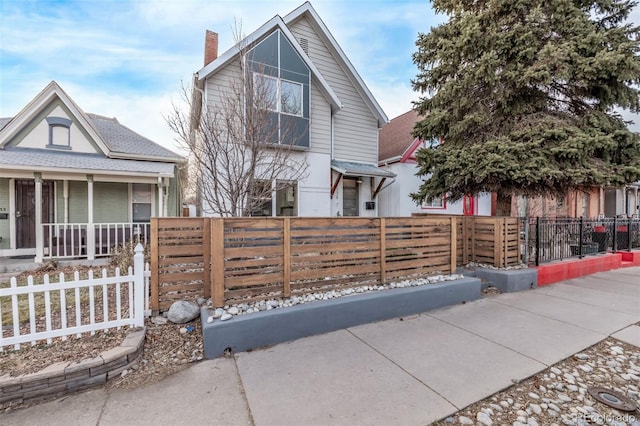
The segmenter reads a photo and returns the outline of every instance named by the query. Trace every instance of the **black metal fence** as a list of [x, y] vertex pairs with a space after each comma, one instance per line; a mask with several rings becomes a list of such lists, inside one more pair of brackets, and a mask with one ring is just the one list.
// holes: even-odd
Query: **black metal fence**
[[640, 248], [640, 218], [604, 218], [596, 219], [574, 218], [537, 218], [521, 218], [521, 228], [522, 259], [523, 263], [538, 265], [542, 263], [569, 258], [579, 258], [600, 253], [613, 252]]

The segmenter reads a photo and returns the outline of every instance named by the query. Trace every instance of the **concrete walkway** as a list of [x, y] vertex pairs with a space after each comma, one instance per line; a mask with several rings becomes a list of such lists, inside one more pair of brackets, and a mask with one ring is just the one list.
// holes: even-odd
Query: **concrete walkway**
[[161, 424], [184, 425], [199, 424], [222, 425], [361, 425], [424, 425], [453, 413], [600, 341], [610, 335], [640, 347], [640, 327], [632, 324], [640, 322], [640, 267], [597, 274], [524, 292], [500, 295], [407, 318], [391, 320], [307, 338], [261, 350], [236, 354], [234, 358], [203, 361], [150, 387], [107, 393], [101, 388], [0, 416], [1, 425], [150, 425]]

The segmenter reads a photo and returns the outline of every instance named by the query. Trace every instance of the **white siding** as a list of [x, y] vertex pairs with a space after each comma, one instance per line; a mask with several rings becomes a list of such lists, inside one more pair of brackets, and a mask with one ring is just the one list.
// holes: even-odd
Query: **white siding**
[[331, 154], [331, 112], [330, 105], [321, 93], [314, 82], [311, 83], [311, 95], [310, 128], [310, 151], [316, 153]]
[[225, 99], [230, 100], [235, 96], [232, 91], [233, 87], [241, 83], [240, 76], [241, 71], [238, 63], [234, 61], [207, 79], [205, 89], [207, 104], [210, 109], [220, 108], [223, 104]]
[[303, 217], [328, 216], [331, 214], [330, 202], [330, 158], [329, 154], [313, 153], [307, 153], [307, 159], [309, 166], [305, 179], [299, 181], [298, 191], [299, 195], [298, 206], [298, 215]]
[[378, 154], [377, 149], [377, 140], [378, 128], [376, 119], [354, 86], [354, 83], [342, 69], [329, 50], [305, 18], [301, 18], [290, 27], [293, 34], [298, 38], [304, 38], [308, 40], [308, 52], [310, 58], [343, 104], [344, 109], [336, 114], [334, 120], [334, 158], [353, 161], [377, 163]]
[[[42, 149], [46, 148], [49, 142], [49, 126], [46, 119], [42, 119], [29, 134], [28, 134], [17, 144], [22, 148], [37, 148]], [[72, 152], [87, 153], [96, 153], [96, 149], [81, 131], [76, 122], [73, 122], [70, 128], [70, 146]], [[67, 118], [73, 121], [73, 117], [66, 113], [62, 107], [57, 106], [46, 116], [51, 117]]]
[[[396, 173], [397, 177], [395, 182], [389, 187], [380, 192], [378, 196], [380, 216], [390, 217], [403, 216], [409, 216], [413, 213], [442, 214], [449, 215], [463, 215], [463, 206], [461, 200], [454, 202], [446, 201], [446, 208], [424, 208], [417, 204], [410, 198], [410, 194], [417, 191], [422, 181], [420, 177], [415, 176], [416, 168], [416, 164], [406, 163], [395, 163], [380, 168]], [[476, 215], [487, 216], [491, 215], [491, 198], [490, 194], [481, 194], [476, 197], [474, 206]]]

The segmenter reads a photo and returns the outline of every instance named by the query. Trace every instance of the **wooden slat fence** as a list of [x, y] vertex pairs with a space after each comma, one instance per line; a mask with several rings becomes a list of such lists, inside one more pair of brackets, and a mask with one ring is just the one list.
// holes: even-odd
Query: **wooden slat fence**
[[[471, 218], [433, 216], [404, 218], [152, 218], [152, 283], [151, 306], [154, 310], [168, 308], [173, 301], [181, 298], [212, 297], [215, 307], [242, 300], [246, 301], [293, 296], [321, 290], [387, 282], [436, 273], [449, 274], [459, 265], [467, 263], [471, 257], [482, 263], [494, 263], [495, 258], [500, 267], [518, 261], [517, 219], [514, 233], [507, 218], [483, 218], [476, 223]], [[470, 229], [475, 229], [477, 235], [470, 235]]]
[[194, 299], [200, 296], [209, 297], [210, 285], [210, 247], [209, 228], [211, 223], [208, 218], [165, 218], [159, 219], [153, 218], [151, 224], [151, 286], [150, 305], [152, 310], [168, 309], [173, 301], [189, 298]]
[[[472, 262], [492, 265], [498, 267], [506, 267], [520, 264], [519, 222], [518, 218], [506, 217], [455, 216], [441, 216], [455, 219], [457, 224], [457, 250], [456, 255], [457, 265], [462, 266]], [[441, 215], [430, 215], [416, 214], [412, 217], [436, 217]]]

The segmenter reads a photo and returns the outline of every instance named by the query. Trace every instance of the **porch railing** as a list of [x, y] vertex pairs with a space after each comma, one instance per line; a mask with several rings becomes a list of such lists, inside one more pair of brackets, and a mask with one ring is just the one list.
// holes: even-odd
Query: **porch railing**
[[43, 259], [58, 259], [81, 258], [92, 259], [96, 257], [104, 257], [113, 255], [114, 248], [132, 240], [146, 245], [150, 240], [150, 223], [96, 223], [92, 224], [82, 223], [49, 223], [43, 225]]

